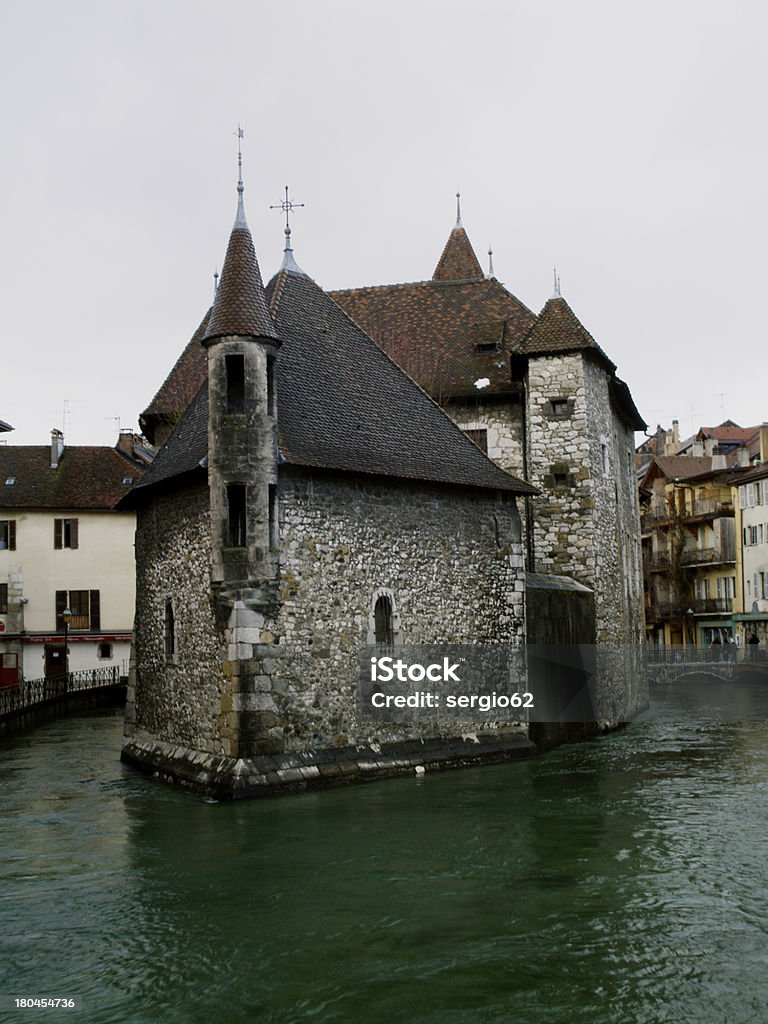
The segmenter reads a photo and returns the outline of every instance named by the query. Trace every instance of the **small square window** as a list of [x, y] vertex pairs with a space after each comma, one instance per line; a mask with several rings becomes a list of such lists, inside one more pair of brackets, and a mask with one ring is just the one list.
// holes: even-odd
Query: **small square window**
[[551, 407], [553, 415], [560, 416], [565, 416], [568, 412], [568, 403], [567, 399], [553, 399], [551, 402]]
[[555, 472], [553, 475], [554, 487], [563, 487], [567, 486], [568, 482], [568, 477], [567, 473], [561, 472]]
[[111, 643], [103, 642], [98, 644], [97, 649], [97, 656], [99, 660], [112, 660], [113, 656], [113, 646]]

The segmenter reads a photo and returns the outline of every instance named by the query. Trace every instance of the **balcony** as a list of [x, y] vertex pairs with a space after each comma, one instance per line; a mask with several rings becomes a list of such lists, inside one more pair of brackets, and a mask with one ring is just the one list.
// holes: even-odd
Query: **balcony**
[[713, 499], [693, 501], [693, 509], [683, 511], [685, 519], [708, 518], [713, 518], [721, 516], [734, 516], [734, 507], [732, 502]]
[[735, 553], [724, 549], [720, 547], [709, 547], [684, 550], [681, 555], [680, 561], [681, 565], [686, 567], [709, 566], [720, 564], [731, 564], [735, 563]]
[[721, 598], [700, 598], [694, 599], [692, 606], [694, 613], [698, 615], [718, 613], [722, 614], [732, 612], [733, 604], [733, 598], [729, 597]]
[[652, 572], [661, 572], [668, 571], [670, 567], [670, 556], [666, 553], [656, 553], [651, 555], [647, 562], [648, 569]]

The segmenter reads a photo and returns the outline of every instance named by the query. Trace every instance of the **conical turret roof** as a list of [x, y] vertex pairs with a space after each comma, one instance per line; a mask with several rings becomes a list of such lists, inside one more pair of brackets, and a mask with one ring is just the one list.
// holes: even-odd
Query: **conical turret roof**
[[433, 275], [432, 281], [454, 281], [480, 279], [484, 279], [484, 274], [465, 229], [458, 223], [452, 230]]
[[250, 230], [244, 215], [242, 193], [240, 189], [237, 217], [231, 233], [220, 281], [204, 340], [204, 344], [222, 336], [238, 335], [277, 339], [277, 332], [269, 314], [261, 275]]

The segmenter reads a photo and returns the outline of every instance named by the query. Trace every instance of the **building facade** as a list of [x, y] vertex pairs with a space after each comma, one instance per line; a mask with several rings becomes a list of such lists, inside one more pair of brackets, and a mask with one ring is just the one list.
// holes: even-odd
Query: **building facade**
[[561, 295], [558, 281], [553, 296], [537, 316], [492, 276], [485, 277], [459, 216], [430, 281], [331, 292], [332, 296], [366, 332], [434, 398], [463, 430], [501, 467], [528, 480], [540, 493], [525, 500], [523, 511], [527, 571], [566, 576], [591, 589], [595, 603], [595, 637], [597, 642], [640, 643], [643, 638], [643, 607], [638, 496], [634, 460], [634, 431], [645, 428], [625, 383], [616, 376], [616, 368]]
[[131, 512], [115, 512], [115, 504], [142, 476], [147, 462], [136, 454], [132, 432], [123, 432], [117, 447], [65, 447], [62, 433], [54, 430], [50, 447], [0, 446], [0, 651], [4, 685], [98, 667], [128, 668], [135, 597], [134, 535], [135, 517]]

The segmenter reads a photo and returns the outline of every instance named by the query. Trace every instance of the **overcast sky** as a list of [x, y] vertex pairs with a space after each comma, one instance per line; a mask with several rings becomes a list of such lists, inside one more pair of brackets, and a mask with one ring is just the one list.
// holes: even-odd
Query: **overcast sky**
[[326, 289], [429, 279], [455, 219], [455, 191], [461, 190], [463, 221], [483, 266], [492, 243], [496, 276], [536, 313], [552, 293], [552, 266], [557, 263], [565, 299], [615, 363], [650, 426], [679, 418], [682, 432], [729, 417], [744, 426], [768, 419], [767, 348], [764, 328], [768, 170], [765, 114], [768, 10], [762, 3], [589, 0], [296, 0], [289, 4], [234, 0], [94, 0], [0, 2], [3, 159], [0, 163], [0, 284], [2, 295], [0, 417], [16, 427], [8, 443], [45, 444], [52, 426], [63, 427], [70, 444], [107, 444], [146, 407], [211, 302], [213, 269], [220, 267], [235, 213], [236, 125], [243, 124], [246, 207], [265, 281], [278, 269], [283, 241], [279, 204], [286, 182], [300, 208], [292, 220], [296, 261]]

